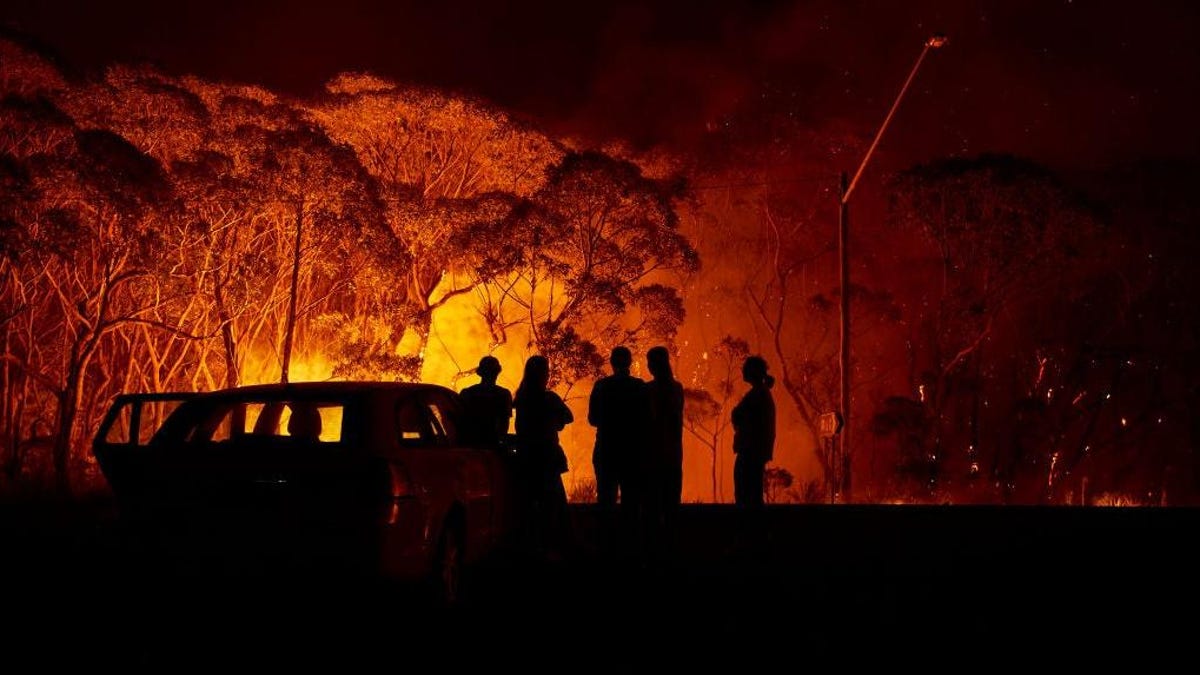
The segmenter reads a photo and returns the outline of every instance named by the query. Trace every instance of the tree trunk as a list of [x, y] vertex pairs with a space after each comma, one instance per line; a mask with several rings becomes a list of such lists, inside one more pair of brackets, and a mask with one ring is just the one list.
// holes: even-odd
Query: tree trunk
[[214, 297], [220, 326], [224, 356], [226, 364], [225, 380], [226, 386], [232, 388], [238, 386], [240, 381], [236, 349], [236, 342], [234, 337], [232, 321], [228, 316], [224, 295], [223, 282], [216, 282], [214, 286]]
[[714, 503], [718, 502], [717, 489], [717, 459], [718, 449], [715, 442], [712, 450], [711, 473], [711, 482], [712, 498]]
[[429, 341], [432, 331], [432, 312], [427, 309], [422, 309], [415, 318], [413, 328], [418, 338], [418, 354], [422, 362], [424, 362]]
[[288, 311], [286, 319], [283, 351], [281, 369], [281, 383], [288, 384], [290, 363], [294, 336], [301, 252], [302, 231], [304, 206], [302, 202], [297, 205], [296, 213], [295, 239]]
[[20, 394], [18, 399], [14, 416], [15, 437], [14, 439], [13, 454], [7, 469], [9, 477], [14, 480], [20, 476], [24, 460], [24, 453], [21, 443], [21, 425], [28, 403], [30, 378], [24, 372], [20, 379]]
[[33, 324], [32, 313], [27, 313], [18, 341], [24, 347], [23, 364], [17, 369], [18, 373], [16, 378], [10, 382], [11, 388], [4, 391], [3, 395], [9, 398], [15, 398], [11, 412], [10, 432], [12, 436], [11, 454], [4, 468], [11, 480], [18, 478], [23, 466], [24, 449], [22, 445], [22, 426], [28, 405], [30, 377], [28, 369], [33, 360], [35, 350], [33, 334]]
[[59, 401], [58, 425], [53, 448], [53, 461], [55, 472], [56, 488], [61, 497], [70, 497], [70, 458], [73, 433], [82, 391], [82, 369], [77, 357], [69, 363], [65, 385]]
[[[4, 358], [0, 372], [0, 437], [5, 441], [3, 450], [6, 450], [4, 464], [6, 468], [10, 465], [16, 455], [19, 433], [18, 425], [14, 424], [12, 413], [15, 407], [13, 400], [13, 390], [11, 386], [11, 365], [8, 360]], [[3, 345], [0, 349], [0, 354], [10, 354], [10, 331], [6, 325], [4, 331]]]

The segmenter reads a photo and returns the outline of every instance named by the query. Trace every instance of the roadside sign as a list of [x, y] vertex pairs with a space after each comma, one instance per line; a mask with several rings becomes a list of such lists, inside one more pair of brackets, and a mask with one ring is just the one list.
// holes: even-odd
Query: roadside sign
[[837, 412], [829, 412], [821, 414], [818, 418], [818, 426], [820, 435], [825, 438], [831, 438], [840, 432], [843, 426], [843, 417]]

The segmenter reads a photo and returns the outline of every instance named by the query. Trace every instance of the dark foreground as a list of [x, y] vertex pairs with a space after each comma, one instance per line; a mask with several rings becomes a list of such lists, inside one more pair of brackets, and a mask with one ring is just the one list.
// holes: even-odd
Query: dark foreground
[[748, 657], [753, 662], [798, 665], [829, 657], [849, 665], [866, 660], [984, 664], [1010, 660], [1034, 666], [1050, 656], [1076, 663], [1125, 655], [1144, 665], [1151, 659], [1183, 656], [1192, 670], [1199, 619], [1198, 510], [949, 507], [797, 506], [768, 508], [757, 527], [730, 506], [685, 506], [671, 548], [658, 558], [600, 554], [595, 547], [595, 511], [575, 506], [576, 549], [560, 561], [523, 560], [479, 571], [465, 607], [440, 609], [418, 590], [290, 563], [286, 573], [258, 564], [217, 567], [181, 560], [165, 563], [130, 542], [105, 504], [63, 506], [6, 505], [0, 513], [3, 645], [0, 663], [125, 668], [305, 668], [321, 663], [343, 669], [400, 671], [431, 662], [453, 670], [484, 664], [573, 671], [596, 663], [716, 666], [716, 659]]

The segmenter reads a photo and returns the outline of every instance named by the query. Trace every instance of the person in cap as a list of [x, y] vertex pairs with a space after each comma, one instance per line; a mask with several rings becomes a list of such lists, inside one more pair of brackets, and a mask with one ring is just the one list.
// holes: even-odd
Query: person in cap
[[465, 441], [472, 445], [497, 447], [508, 433], [513, 404], [512, 394], [509, 390], [497, 384], [497, 379], [502, 370], [500, 362], [494, 357], [489, 355], [482, 358], [475, 370], [482, 381], [463, 390], [460, 394], [464, 409], [465, 428], [460, 431]]

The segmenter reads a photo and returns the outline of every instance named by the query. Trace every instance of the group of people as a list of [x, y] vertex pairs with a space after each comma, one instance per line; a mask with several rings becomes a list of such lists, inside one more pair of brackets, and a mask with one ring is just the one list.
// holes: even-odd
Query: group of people
[[666, 347], [655, 347], [647, 353], [647, 369], [654, 378], [647, 382], [631, 374], [632, 354], [626, 347], [615, 347], [610, 358], [612, 374], [597, 381], [589, 397], [588, 422], [597, 429], [592, 459], [596, 480], [596, 497], [605, 517], [601, 524], [605, 529], [603, 540], [612, 545], [617, 524], [612, 516], [619, 502], [625, 532], [637, 546], [661, 543], [676, 506], [680, 503], [682, 486], [682, 448], [684, 401], [683, 387], [673, 376]]
[[[641, 543], [652, 543], [667, 534], [682, 493], [684, 388], [674, 377], [667, 348], [658, 345], [646, 353], [646, 367], [652, 378], [648, 382], [631, 374], [633, 355], [627, 347], [617, 346], [610, 354], [611, 374], [597, 381], [589, 396], [588, 423], [597, 429], [592, 461], [595, 472], [597, 502], [606, 517], [619, 511], [626, 526]], [[560, 476], [568, 470], [567, 458], [559, 442], [559, 433], [575, 419], [562, 398], [549, 389], [550, 365], [546, 358], [535, 354], [526, 361], [523, 377], [514, 395], [496, 383], [502, 366], [494, 356], [483, 356], [476, 371], [482, 381], [460, 392], [467, 421], [463, 432], [470, 443], [497, 447], [507, 438], [510, 419], [515, 410], [515, 444], [526, 496], [541, 539], [554, 540], [566, 536], [566, 493]], [[742, 374], [750, 389], [733, 410], [735, 503], [755, 507], [763, 503], [764, 466], [772, 459], [775, 437], [775, 408], [770, 390], [774, 383], [765, 360], [753, 355], [743, 363]], [[617, 519], [605, 518], [605, 526], [611, 528]]]

